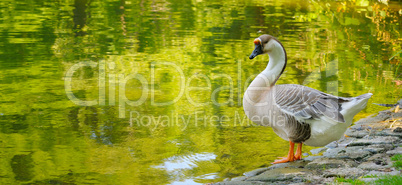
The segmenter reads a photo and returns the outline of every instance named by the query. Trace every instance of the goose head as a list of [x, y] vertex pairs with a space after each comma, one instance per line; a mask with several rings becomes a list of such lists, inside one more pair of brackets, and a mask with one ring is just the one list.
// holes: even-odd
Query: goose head
[[265, 54], [270, 54], [276, 47], [277, 49], [277, 43], [279, 43], [279, 41], [277, 39], [270, 35], [265, 35], [262, 35], [254, 40], [255, 48], [251, 55], [250, 54], [249, 59], [253, 59], [254, 58], [258, 55]]
[[269, 82], [269, 86], [273, 86], [279, 78], [282, 73], [283, 73], [287, 63], [287, 55], [284, 47], [281, 42], [274, 37], [270, 35], [265, 35], [260, 36], [254, 40], [255, 48], [249, 58], [252, 59], [259, 55], [264, 54], [268, 54], [269, 56], [269, 61], [267, 66], [264, 71], [260, 72], [266, 77], [265, 81]]

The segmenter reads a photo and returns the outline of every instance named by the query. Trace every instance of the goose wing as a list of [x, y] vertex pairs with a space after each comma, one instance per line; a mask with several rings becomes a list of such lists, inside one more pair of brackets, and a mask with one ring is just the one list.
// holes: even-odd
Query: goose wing
[[289, 115], [293, 116], [297, 120], [304, 122], [310, 119], [320, 119], [324, 116], [334, 121], [344, 123], [345, 121], [343, 115], [339, 112], [342, 110], [341, 103], [349, 100], [348, 98], [338, 97], [324, 93], [320, 91], [307, 87], [299, 85], [287, 84], [289, 85], [281, 85], [275, 86], [275, 90], [273, 94], [275, 103], [281, 110]]

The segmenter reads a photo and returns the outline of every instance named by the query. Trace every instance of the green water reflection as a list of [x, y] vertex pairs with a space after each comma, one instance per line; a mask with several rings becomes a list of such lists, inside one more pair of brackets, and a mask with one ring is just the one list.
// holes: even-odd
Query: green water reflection
[[[0, 184], [77, 184], [92, 183], [115, 184], [192, 184], [212, 182], [240, 175], [246, 171], [269, 165], [276, 157], [286, 155], [288, 143], [275, 135], [270, 128], [254, 126], [245, 119], [241, 103], [244, 90], [254, 75], [259, 73], [266, 65], [268, 55], [251, 61], [247, 57], [253, 49], [252, 40], [264, 32], [278, 37], [286, 47], [288, 55], [288, 66], [278, 83], [303, 84], [322, 91], [344, 96], [355, 96], [369, 92], [374, 94], [367, 108], [357, 115], [357, 119], [385, 109], [370, 103], [393, 103], [400, 99], [402, 74], [401, 59], [402, 4], [394, 1], [293, 1], [212, 1], [194, 0], [118, 1], [108, 0], [100, 1], [78, 0], [46, 2], [38, 1], [0, 0]], [[92, 106], [78, 106], [67, 97], [65, 80], [71, 78], [71, 93], [80, 101], [93, 102]], [[75, 67], [70, 78], [65, 76]]]

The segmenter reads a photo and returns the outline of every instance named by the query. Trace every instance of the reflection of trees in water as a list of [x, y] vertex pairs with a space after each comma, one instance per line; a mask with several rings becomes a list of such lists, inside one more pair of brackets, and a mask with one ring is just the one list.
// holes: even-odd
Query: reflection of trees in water
[[14, 172], [15, 176], [13, 177], [18, 181], [28, 181], [32, 180], [35, 176], [34, 171], [34, 161], [32, 158], [32, 153], [28, 154], [26, 154], [14, 155], [11, 160], [10, 164], [13, 172]]
[[124, 131], [128, 124], [119, 119], [117, 115], [117, 110], [113, 107], [72, 107], [67, 116], [72, 129], [80, 133], [84, 136], [92, 139], [99, 143], [112, 146], [121, 143], [127, 135], [127, 131]]
[[75, 0], [74, 3], [74, 8], [73, 12], [74, 14], [73, 18], [74, 24], [75, 35], [78, 36], [83, 36], [87, 33], [84, 30], [86, 25], [87, 17], [87, 7], [90, 5], [88, 0]]

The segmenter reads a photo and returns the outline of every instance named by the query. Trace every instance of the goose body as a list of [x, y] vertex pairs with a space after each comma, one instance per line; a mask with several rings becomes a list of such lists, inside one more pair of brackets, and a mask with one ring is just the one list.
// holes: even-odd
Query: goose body
[[[276, 161], [275, 163], [287, 162], [299, 159], [301, 159], [301, 151], [302, 143], [312, 146], [323, 146], [333, 141], [339, 140], [346, 130], [352, 123], [353, 117], [359, 112], [366, 107], [367, 101], [372, 96], [371, 92], [357, 97], [347, 98], [334, 96], [305, 86], [293, 84], [274, 85], [286, 67], [287, 59], [286, 52], [282, 44], [275, 38], [269, 35], [263, 35], [254, 40], [255, 49], [250, 56], [250, 60], [261, 54], [269, 54], [269, 62], [267, 66], [253, 81], [247, 89], [243, 98], [243, 102], [244, 110], [249, 119], [260, 125], [272, 127], [275, 133], [283, 139], [289, 141], [290, 145], [288, 156], [284, 159]], [[294, 143], [299, 143], [295, 156], [293, 150]]]

